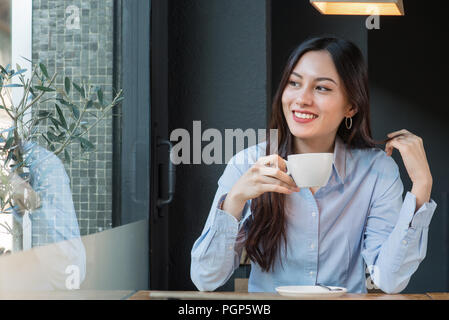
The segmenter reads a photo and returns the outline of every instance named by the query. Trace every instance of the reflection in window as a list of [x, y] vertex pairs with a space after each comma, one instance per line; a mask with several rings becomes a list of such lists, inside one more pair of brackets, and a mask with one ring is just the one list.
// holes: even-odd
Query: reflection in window
[[[74, 4], [70, 1], [58, 0], [56, 6], [49, 6], [47, 1], [29, 1], [32, 6], [32, 56], [25, 59], [31, 59], [33, 64], [44, 63], [51, 77], [56, 71], [58, 75], [55, 82], [55, 87], [64, 88], [66, 76], [79, 85], [85, 82], [103, 89], [105, 103], [112, 101], [113, 61], [113, 0], [97, 1], [83, 0]], [[91, 130], [86, 138], [96, 147], [95, 151], [85, 154], [81, 144], [71, 144], [59, 157], [67, 178], [59, 180], [62, 188], [68, 182], [72, 198], [68, 203], [73, 205], [78, 225], [80, 235], [86, 235], [112, 228], [112, 115], [110, 114]], [[0, 0], [0, 64], [6, 67], [11, 61], [11, 0]], [[30, 214], [32, 233], [27, 237], [32, 240], [31, 247], [49, 243], [53, 237], [46, 224], [56, 225], [65, 219], [59, 215], [55, 217], [57, 221], [42, 223], [41, 216], [46, 218], [50, 215]], [[2, 214], [0, 219], [6, 219], [3, 224], [6, 228], [0, 227], [0, 246], [11, 246], [7, 237], [1, 244], [3, 232], [20, 231], [21, 226], [16, 226], [16, 220], [7, 214]], [[55, 111], [55, 101], [45, 100], [36, 104], [29, 110], [31, 119], [37, 119], [42, 112]], [[12, 127], [12, 122], [0, 107], [0, 131]], [[47, 132], [52, 124], [51, 119], [45, 119], [36, 124], [37, 132]], [[85, 119], [88, 123], [95, 122], [98, 116], [93, 107]], [[51, 151], [44, 138], [39, 137], [34, 142], [44, 148]], [[81, 100], [74, 88], [69, 95], [74, 102], [80, 104]], [[70, 112], [69, 106], [62, 106], [62, 112], [67, 117]], [[33, 85], [40, 85], [39, 79], [34, 78]], [[16, 88], [1, 88], [5, 90], [19, 90]], [[7, 138], [7, 132], [4, 132], [3, 138]], [[30, 182], [37, 182], [32, 176]], [[8, 70], [15, 69], [15, 66], [10, 66]], [[52, 98], [58, 98], [56, 93]], [[21, 38], [14, 41], [20, 42]]]
[[[113, 30], [113, 1], [91, 1], [85, 0], [75, 3], [70, 1], [58, 0], [56, 6], [49, 6], [47, 1], [32, 1], [32, 57], [27, 57], [35, 64], [43, 63], [51, 76], [55, 71], [58, 75], [55, 82], [56, 87], [64, 88], [64, 80], [66, 76], [79, 85], [85, 82], [103, 88], [105, 103], [111, 100], [112, 94]], [[79, 143], [75, 143], [66, 148], [67, 152], [60, 155], [72, 195], [73, 210], [78, 222], [80, 235], [86, 235], [112, 228], [112, 116], [110, 115], [90, 130], [87, 139], [95, 145], [96, 150], [85, 155]], [[1, 8], [1, 44], [0, 64], [7, 66], [11, 61], [10, 1], [0, 0]], [[41, 222], [38, 214], [30, 215], [32, 230], [32, 247], [47, 243], [53, 237], [45, 224]], [[36, 103], [30, 110], [31, 119], [37, 119], [42, 112], [55, 111], [54, 101]], [[36, 124], [37, 132], [47, 132], [52, 123], [48, 118]], [[11, 128], [11, 123], [0, 109], [3, 128]], [[92, 109], [85, 120], [90, 123], [95, 121], [98, 114]], [[74, 88], [69, 94], [75, 103], [82, 103]], [[49, 149], [45, 140], [40, 137], [35, 142], [43, 148]], [[66, 118], [70, 113], [70, 107], [61, 106]], [[39, 85], [39, 80], [34, 78], [33, 85]], [[61, 189], [66, 180], [60, 179]], [[70, 161], [65, 161], [66, 153]], [[59, 214], [58, 219], [63, 219]], [[21, 39], [15, 39], [18, 43]]]
[[[112, 101], [113, 61], [113, 0], [91, 1], [92, 0], [68, 1], [57, 0], [55, 6], [50, 6], [47, 1], [33, 1], [33, 15], [32, 30], [33, 34], [32, 53], [32, 63], [42, 62], [46, 65], [50, 74], [57, 73], [56, 86], [64, 87], [64, 77], [67, 76], [80, 85], [83, 81], [103, 88], [105, 100]], [[89, 132], [88, 138], [96, 147], [95, 151], [83, 155], [79, 144], [73, 144], [67, 149], [71, 159], [70, 164], [64, 163], [69, 178], [75, 210], [79, 224], [81, 236], [103, 231], [112, 227], [112, 138], [112, 116], [110, 115]], [[54, 103], [40, 104], [38, 108], [32, 108], [33, 116], [43, 110], [54, 110]], [[44, 121], [39, 124], [41, 131], [47, 130], [51, 122]], [[87, 117], [87, 121], [94, 121], [96, 116], [94, 109]], [[77, 100], [76, 90], [70, 94]], [[45, 141], [41, 141], [40, 145], [45, 145]], [[71, 112], [67, 108], [63, 112]]]
[[[11, 63], [11, 0], [0, 0], [0, 65], [5, 66]], [[11, 214], [0, 213], [0, 254], [11, 252], [12, 248], [12, 230], [13, 226]], [[12, 123], [4, 110], [0, 108], [0, 131], [10, 127]]]
[[[21, 290], [76, 289], [80, 284], [90, 288], [110, 288], [114, 285], [123, 288], [123, 278], [132, 281], [134, 289], [135, 279], [145, 287], [148, 282], [148, 240], [148, 230], [146, 221], [92, 236], [79, 238], [112, 228], [112, 156], [113, 138], [112, 115], [110, 114], [89, 132], [86, 138], [96, 147], [94, 151], [84, 154], [80, 143], [72, 143], [64, 154], [54, 155], [45, 140], [38, 137], [31, 141], [26, 140], [20, 146], [27, 164], [24, 176], [13, 175], [9, 176], [14, 192], [15, 215], [0, 214], [0, 219], [10, 219], [3, 229], [0, 225], [0, 246], [12, 251], [19, 251], [11, 234], [3, 240], [4, 229], [14, 230], [19, 219], [28, 215], [28, 229], [23, 231], [30, 243], [31, 250], [19, 254], [3, 255], [0, 259], [0, 291]], [[24, 28], [26, 34], [32, 30], [32, 41], [26, 41], [32, 52], [26, 54], [33, 64], [43, 64], [51, 77], [56, 71], [55, 87], [65, 88], [65, 76], [79, 85], [85, 82], [103, 89], [104, 100], [106, 105], [113, 99], [113, 54], [114, 0], [53, 0], [30, 0], [16, 1], [0, 0], [0, 64], [6, 66], [17, 59], [17, 43], [24, 40], [17, 36], [20, 24], [15, 23], [19, 3], [26, 3], [26, 9], [32, 8], [31, 28]], [[47, 111], [55, 111], [55, 99], [34, 104], [28, 113], [32, 122]], [[56, 123], [46, 118], [35, 126], [38, 132], [47, 132]], [[11, 123], [0, 107], [0, 126], [10, 129]], [[73, 87], [68, 95], [75, 105], [81, 103], [80, 95]], [[123, 269], [109, 268], [116, 264], [127, 265], [128, 275], [115, 275]], [[92, 107], [86, 120], [95, 122], [99, 114]], [[73, 111], [69, 105], [60, 106], [67, 119]], [[54, 98], [60, 98], [60, 92], [51, 92]], [[40, 81], [34, 78], [33, 85], [41, 86]], [[11, 55], [11, 36], [13, 47], [13, 55]], [[103, 254], [97, 262], [98, 252]], [[0, 168], [5, 160], [0, 159]], [[132, 246], [134, 250], [125, 250]]]
[[10, 15], [10, 0], [0, 0], [0, 63], [3, 65], [7, 65], [11, 60], [11, 38]]

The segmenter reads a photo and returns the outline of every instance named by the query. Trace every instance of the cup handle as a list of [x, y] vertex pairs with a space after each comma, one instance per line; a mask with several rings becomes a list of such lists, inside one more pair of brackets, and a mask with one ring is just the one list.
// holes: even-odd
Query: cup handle
[[291, 178], [292, 176], [289, 170], [288, 166], [288, 162], [286, 159], [285, 161], [287, 169], [287, 170], [286, 174], [290, 176]]

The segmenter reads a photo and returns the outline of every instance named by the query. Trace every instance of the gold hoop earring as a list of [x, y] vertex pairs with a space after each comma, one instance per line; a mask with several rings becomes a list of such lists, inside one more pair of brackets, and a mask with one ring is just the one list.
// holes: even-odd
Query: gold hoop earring
[[[352, 117], [347, 117], [345, 121], [346, 128], [349, 130], [352, 128]], [[350, 120], [349, 123], [350, 123], [348, 126], [348, 119]]]

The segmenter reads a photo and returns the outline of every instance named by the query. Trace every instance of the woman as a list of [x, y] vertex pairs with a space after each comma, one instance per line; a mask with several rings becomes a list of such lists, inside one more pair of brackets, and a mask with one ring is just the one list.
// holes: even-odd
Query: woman
[[[430, 199], [432, 178], [421, 138], [405, 130], [389, 133], [384, 152], [376, 147], [371, 135], [367, 69], [360, 51], [353, 43], [337, 38], [312, 38], [300, 45], [289, 58], [273, 103], [270, 128], [278, 130], [278, 141], [265, 141], [242, 151], [231, 159], [218, 183], [218, 189], [203, 232], [194, 244], [191, 255], [191, 278], [199, 290], [214, 290], [225, 283], [239, 265], [241, 253], [244, 246], [252, 264], [248, 290], [252, 292], [268, 291], [273, 292], [277, 286], [321, 284], [346, 287], [349, 292], [366, 293], [365, 263], [374, 283], [386, 293], [396, 293], [404, 289], [426, 253], [428, 228], [437, 203]], [[332, 174], [327, 184], [321, 188], [298, 188], [286, 171], [285, 159], [289, 154], [330, 152], [334, 154]], [[402, 200], [403, 186], [397, 165], [391, 157], [394, 148], [398, 149], [413, 184], [412, 190]]]

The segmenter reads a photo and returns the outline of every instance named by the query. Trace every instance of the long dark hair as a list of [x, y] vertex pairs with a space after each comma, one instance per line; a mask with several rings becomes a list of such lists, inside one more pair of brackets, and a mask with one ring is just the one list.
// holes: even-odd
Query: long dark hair
[[[372, 137], [370, 122], [369, 92], [367, 67], [360, 49], [350, 41], [333, 37], [310, 38], [298, 46], [291, 54], [286, 65], [278, 88], [273, 100], [271, 117], [268, 129], [278, 129], [277, 147], [279, 156], [285, 159], [293, 150], [293, 138], [284, 116], [281, 99], [292, 71], [301, 57], [307, 52], [325, 50], [330, 53], [339, 75], [343, 82], [345, 91], [350, 104], [358, 110], [352, 120], [353, 126], [349, 131], [345, 125], [345, 120], [340, 124], [337, 134], [349, 148], [373, 148], [376, 144], [387, 142], [376, 142]], [[262, 270], [267, 271], [274, 268], [275, 260], [280, 251], [282, 241], [286, 250], [287, 246], [286, 231], [286, 222], [284, 210], [284, 194], [272, 192], [268, 192], [252, 200], [251, 204], [252, 218], [247, 234], [245, 245], [248, 258], [258, 263]], [[272, 151], [270, 137], [267, 133], [266, 155], [270, 155]]]

